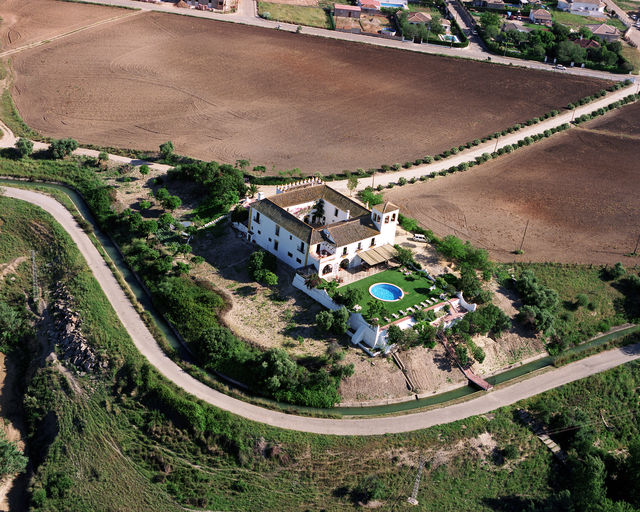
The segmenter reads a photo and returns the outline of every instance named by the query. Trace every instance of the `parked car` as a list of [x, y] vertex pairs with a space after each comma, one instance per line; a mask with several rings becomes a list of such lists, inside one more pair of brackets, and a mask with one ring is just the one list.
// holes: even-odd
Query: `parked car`
[[421, 242], [425, 243], [428, 241], [426, 237], [424, 235], [420, 234], [414, 234], [413, 236], [413, 240], [417, 242]]
[[558, 64], [555, 67], [555, 69], [562, 70], [566, 70], [566, 67], [564, 65]]

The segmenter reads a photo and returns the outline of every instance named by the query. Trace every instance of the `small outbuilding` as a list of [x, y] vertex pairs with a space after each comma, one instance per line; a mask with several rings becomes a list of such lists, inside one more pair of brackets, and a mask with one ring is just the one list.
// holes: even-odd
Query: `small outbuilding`
[[360, 18], [361, 14], [361, 7], [357, 6], [342, 4], [334, 4], [334, 16], [338, 17], [355, 18]]

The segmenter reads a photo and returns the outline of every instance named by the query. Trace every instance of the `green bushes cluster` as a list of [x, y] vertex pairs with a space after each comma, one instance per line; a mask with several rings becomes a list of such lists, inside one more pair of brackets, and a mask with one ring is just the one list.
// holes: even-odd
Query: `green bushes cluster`
[[315, 318], [317, 326], [324, 332], [331, 332], [335, 334], [345, 334], [348, 328], [349, 312], [345, 306], [335, 310], [324, 310], [318, 313]]
[[272, 254], [263, 250], [257, 250], [251, 254], [247, 266], [247, 270], [252, 279], [258, 282], [263, 283], [269, 286], [274, 286], [278, 284], [278, 279], [276, 274], [277, 262], [276, 257]]
[[542, 285], [532, 271], [525, 269], [518, 277], [515, 282], [515, 286], [521, 298], [524, 305], [521, 309], [518, 315], [519, 320], [546, 334], [551, 333], [556, 319], [556, 311], [559, 301], [558, 293], [554, 290]]

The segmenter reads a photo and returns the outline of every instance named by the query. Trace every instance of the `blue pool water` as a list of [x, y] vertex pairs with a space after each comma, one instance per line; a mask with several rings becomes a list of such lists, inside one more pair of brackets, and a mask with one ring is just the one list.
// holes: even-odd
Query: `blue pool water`
[[399, 300], [403, 297], [404, 293], [401, 288], [395, 285], [388, 283], [378, 283], [371, 286], [369, 290], [370, 294], [374, 297], [380, 300], [385, 301], [395, 301]]

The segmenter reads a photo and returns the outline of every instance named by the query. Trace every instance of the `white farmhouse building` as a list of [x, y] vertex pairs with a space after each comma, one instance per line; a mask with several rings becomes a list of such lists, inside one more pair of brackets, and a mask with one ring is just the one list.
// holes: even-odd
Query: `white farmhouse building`
[[279, 187], [276, 195], [254, 202], [250, 207], [247, 238], [294, 268], [313, 266], [322, 278], [335, 277], [340, 268], [351, 268], [376, 265], [392, 258], [396, 252], [393, 248], [399, 213], [398, 207], [388, 202], [370, 209], [364, 207], [352, 199], [317, 181], [313, 181], [297, 186]]

